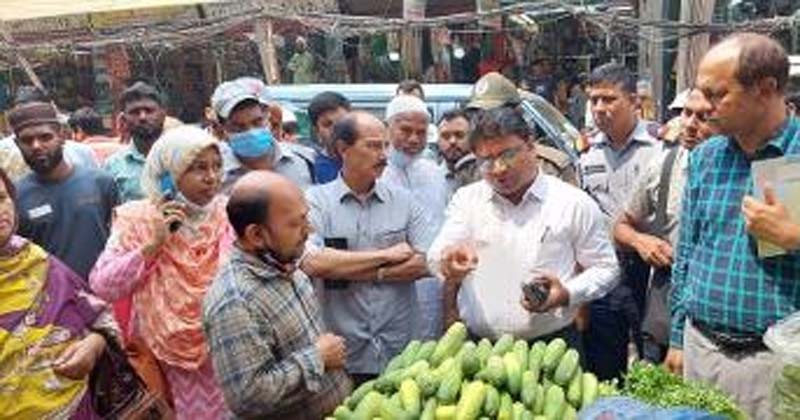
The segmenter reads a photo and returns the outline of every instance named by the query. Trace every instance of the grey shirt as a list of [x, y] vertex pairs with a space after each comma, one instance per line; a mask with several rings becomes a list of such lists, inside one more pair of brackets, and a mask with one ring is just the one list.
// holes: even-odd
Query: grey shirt
[[669, 180], [669, 189], [666, 202], [666, 221], [665, 226], [656, 226], [655, 222], [658, 209], [658, 197], [661, 185], [662, 168], [670, 149], [666, 149], [648, 165], [625, 206], [625, 213], [633, 219], [642, 232], [666, 239], [675, 248], [677, 244], [679, 232], [678, 226], [681, 207], [682, 196], [688, 173], [688, 164], [689, 150], [679, 146]]
[[582, 188], [592, 196], [598, 203], [602, 211], [612, 220], [619, 215], [641, 176], [653, 158], [657, 156], [662, 149], [661, 143], [652, 135], [648, 129], [654, 123], [640, 120], [630, 136], [627, 143], [619, 150], [613, 149], [607, 136], [601, 132], [590, 139], [590, 149], [580, 157], [580, 167]]
[[[292, 181], [303, 190], [306, 190], [314, 184], [312, 173], [313, 163], [315, 158], [313, 150], [302, 146], [289, 143], [278, 143], [276, 146], [276, 153], [274, 166], [274, 171], [286, 177]], [[228, 191], [238, 179], [249, 171], [239, 159], [235, 155], [227, 143], [221, 142], [221, 146], [223, 161], [223, 169], [225, 174], [225, 178], [223, 182], [223, 191]]]
[[[311, 188], [308, 193], [311, 221], [318, 241], [355, 251], [384, 249], [405, 241], [419, 252], [426, 253], [437, 231], [422, 208], [405, 189], [396, 187], [379, 180], [372, 191], [362, 203], [339, 176], [334, 182]], [[384, 368], [389, 359], [401, 351], [412, 337], [417, 303], [415, 283], [352, 282], [324, 280], [317, 285], [326, 323], [333, 331], [346, 339], [348, 372], [356, 374], [377, 374]]]
[[35, 174], [30, 174], [17, 183], [18, 195], [17, 205], [20, 222], [18, 233], [36, 243], [60, 259], [82, 277], [87, 280], [88, 275], [105, 246], [109, 233], [112, 211], [119, 201], [116, 186], [111, 176], [98, 170], [75, 166], [71, 175], [61, 182], [49, 182], [42, 180]]

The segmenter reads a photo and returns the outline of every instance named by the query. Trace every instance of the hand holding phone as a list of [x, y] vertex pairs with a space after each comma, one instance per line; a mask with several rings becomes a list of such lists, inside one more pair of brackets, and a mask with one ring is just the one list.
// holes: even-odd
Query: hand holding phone
[[[163, 196], [165, 201], [174, 201], [177, 197], [177, 188], [173, 179], [169, 172], [165, 172], [161, 177], [160, 181], [160, 185]], [[169, 231], [173, 233], [177, 231], [181, 226], [182, 223], [178, 220], [172, 220], [169, 225]], [[166, 213], [164, 213], [165, 218], [166, 217], [170, 216]]]

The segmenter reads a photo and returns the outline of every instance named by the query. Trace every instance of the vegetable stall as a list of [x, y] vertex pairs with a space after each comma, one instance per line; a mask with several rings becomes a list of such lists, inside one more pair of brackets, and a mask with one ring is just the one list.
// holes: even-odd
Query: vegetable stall
[[685, 381], [655, 366], [635, 364], [626, 378], [625, 386], [620, 388], [613, 382], [600, 382], [593, 373], [581, 370], [578, 351], [569, 348], [564, 340], [538, 341], [529, 346], [528, 342], [505, 333], [495, 343], [485, 338], [476, 343], [468, 340], [467, 328], [461, 323], [454, 323], [439, 341], [411, 341], [402, 352], [392, 359], [379, 377], [360, 385], [328, 418], [338, 420], [413, 420], [470, 420], [487, 419], [510, 420], [559, 420], [607, 418], [618, 409], [628, 410], [622, 414], [668, 413], [673, 408], [682, 415], [681, 419], [745, 418], [729, 398], [713, 388]]

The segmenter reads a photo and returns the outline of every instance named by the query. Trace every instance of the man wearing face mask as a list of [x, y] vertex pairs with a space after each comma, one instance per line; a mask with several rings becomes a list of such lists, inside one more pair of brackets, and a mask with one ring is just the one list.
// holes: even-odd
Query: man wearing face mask
[[243, 177], [235, 184], [227, 205], [228, 218], [237, 235], [237, 241], [229, 261], [220, 270], [204, 301], [204, 328], [216, 372], [230, 409], [240, 418], [259, 418], [293, 420], [316, 420], [330, 414], [349, 392], [349, 379], [343, 370], [346, 354], [344, 338], [328, 333], [310, 279], [297, 268], [309, 234], [308, 207], [299, 188], [286, 178], [264, 171], [253, 171]]
[[306, 150], [291, 144], [278, 142], [270, 129], [270, 99], [265, 85], [260, 80], [252, 78], [241, 78], [231, 81], [225, 82], [218, 86], [211, 98], [211, 105], [217, 117], [217, 135], [228, 141], [223, 149], [226, 176], [223, 189], [228, 190], [239, 177], [252, 170], [272, 170], [292, 180], [297, 185], [304, 190], [313, 184], [313, 166], [314, 156], [309, 154]]
[[131, 138], [131, 144], [126, 148], [110, 156], [102, 168], [111, 175], [120, 193], [120, 199], [125, 202], [142, 199], [144, 195], [140, 182], [141, 176], [147, 156], [153, 144], [161, 135], [164, 130], [164, 125], [166, 114], [162, 95], [156, 88], [143, 82], [136, 82], [125, 90], [121, 95], [120, 104], [127, 135]]
[[[388, 184], [407, 189], [425, 210], [436, 233], [443, 222], [445, 210], [449, 196], [449, 188], [443, 171], [436, 163], [423, 157], [427, 139], [428, 126], [430, 119], [427, 107], [423, 101], [416, 96], [408, 95], [399, 95], [392, 100], [387, 107], [386, 116], [390, 145], [388, 153], [388, 164], [381, 178]], [[416, 286], [420, 308], [417, 332], [417, 336], [422, 339], [434, 339], [440, 337], [443, 329], [443, 300], [441, 283], [432, 277], [417, 282]]]

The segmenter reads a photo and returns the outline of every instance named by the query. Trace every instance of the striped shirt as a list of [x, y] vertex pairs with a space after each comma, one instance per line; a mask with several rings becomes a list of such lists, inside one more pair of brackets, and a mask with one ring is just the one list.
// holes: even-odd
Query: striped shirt
[[229, 408], [240, 418], [283, 419], [309, 420], [322, 418], [336, 407], [350, 391], [350, 383], [343, 371], [326, 372], [315, 342], [325, 329], [311, 281], [299, 270], [288, 273], [277, 264], [246, 253], [239, 248], [235, 248], [228, 262], [220, 271], [204, 301], [204, 328], [216, 374]]
[[679, 245], [676, 262], [673, 268], [672, 325], [671, 346], [682, 348], [684, 324], [687, 318], [701, 322], [716, 331], [736, 335], [762, 335], [770, 325], [800, 309], [800, 254], [796, 253], [765, 259], [758, 259], [756, 240], [746, 230], [741, 208], [744, 195], [754, 195], [751, 167], [753, 161], [800, 153], [800, 120], [793, 116], [775, 137], [749, 158], [732, 138], [718, 136], [701, 145], [690, 155], [689, 174], [682, 207]]

